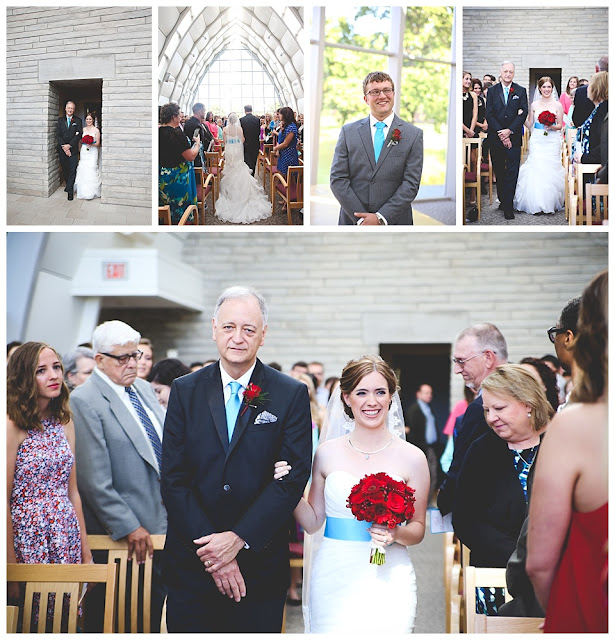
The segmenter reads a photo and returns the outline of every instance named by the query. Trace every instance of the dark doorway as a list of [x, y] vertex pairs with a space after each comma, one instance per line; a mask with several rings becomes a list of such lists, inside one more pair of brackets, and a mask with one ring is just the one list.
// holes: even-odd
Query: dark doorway
[[554, 86], [558, 93], [558, 99], [562, 92], [562, 68], [530, 68], [529, 72], [530, 76], [529, 78], [530, 84], [528, 91], [528, 103], [531, 104], [534, 98], [534, 94], [537, 86], [538, 80], [544, 76], [552, 78]]
[[[75, 103], [75, 115], [79, 117], [85, 126], [85, 116], [89, 113], [94, 113], [96, 118], [95, 124], [99, 129], [101, 133], [101, 138], [103, 134], [104, 136], [102, 118], [102, 89], [103, 79], [95, 79], [71, 80], [60, 80], [51, 82], [52, 88], [52, 92], [58, 96], [58, 112], [57, 117], [65, 116], [65, 103], [70, 100]], [[58, 144], [54, 137], [53, 143], [54, 147]], [[55, 137], [55, 128], [53, 134]]]
[[441, 433], [450, 412], [450, 396], [451, 344], [380, 344], [380, 356], [393, 367], [398, 375], [401, 389], [400, 396], [404, 411], [415, 402], [415, 393], [418, 386], [424, 383], [429, 384], [433, 389], [433, 397], [431, 408], [435, 418], [438, 430]]

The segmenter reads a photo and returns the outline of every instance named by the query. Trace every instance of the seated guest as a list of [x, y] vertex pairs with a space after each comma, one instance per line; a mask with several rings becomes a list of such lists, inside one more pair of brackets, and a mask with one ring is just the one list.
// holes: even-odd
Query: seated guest
[[95, 366], [94, 353], [91, 348], [80, 346], [65, 355], [62, 360], [64, 367], [64, 376], [66, 384], [70, 391], [82, 384], [86, 381], [92, 372]]
[[[62, 363], [56, 351], [44, 343], [28, 342], [17, 349], [7, 364], [7, 461], [8, 495], [7, 559], [8, 563], [43, 564], [87, 564], [93, 560], [88, 544], [81, 501], [77, 486], [75, 459], [75, 428], [71, 418], [68, 387], [64, 384]], [[17, 604], [20, 596], [20, 584], [11, 583], [6, 586], [10, 603]]]
[[574, 345], [575, 375], [570, 405], [556, 416], [543, 443], [540, 458], [536, 467], [529, 519], [527, 569], [540, 605], [546, 612], [544, 631], [558, 633], [606, 633], [608, 629], [608, 611], [607, 607], [609, 434], [607, 398], [608, 382], [608, 272], [604, 271], [593, 279], [582, 295], [577, 337]]
[[[200, 135], [195, 134], [191, 145], [183, 131], [179, 127], [180, 115], [180, 107], [175, 103], [169, 103], [162, 106], [161, 113], [161, 125], [159, 129], [159, 206], [169, 205], [171, 210], [171, 219], [173, 224], [177, 224], [188, 206], [197, 204], [197, 193], [193, 162], [198, 154], [200, 145]], [[190, 220], [194, 222], [192, 214]]]
[[154, 365], [149, 374], [148, 379], [155, 393], [162, 408], [166, 412], [167, 405], [172, 383], [175, 379], [191, 372], [191, 368], [188, 367], [178, 359], [172, 358], [161, 360]]
[[[522, 366], [506, 364], [499, 367], [482, 382], [482, 396], [485, 418], [491, 430], [476, 440], [469, 448], [459, 474], [453, 513], [453, 527], [459, 540], [469, 548], [471, 565], [482, 567], [505, 567], [516, 546], [517, 540], [526, 516], [527, 502], [527, 477], [537, 455], [542, 435], [554, 413], [539, 383]], [[503, 594], [486, 590], [477, 595], [477, 613], [494, 614], [503, 602]]]

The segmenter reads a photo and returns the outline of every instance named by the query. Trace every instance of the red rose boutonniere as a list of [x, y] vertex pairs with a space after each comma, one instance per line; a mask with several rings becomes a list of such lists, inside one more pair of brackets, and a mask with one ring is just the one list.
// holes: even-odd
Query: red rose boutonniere
[[401, 132], [400, 130], [396, 128], [391, 133], [391, 137], [389, 142], [387, 146], [388, 147], [392, 145], [397, 145], [402, 138], [401, 136]]
[[257, 385], [250, 383], [246, 388], [243, 395], [243, 407], [240, 415], [244, 415], [248, 407], [255, 408], [263, 404], [267, 401], [268, 392], [263, 392], [261, 388]]

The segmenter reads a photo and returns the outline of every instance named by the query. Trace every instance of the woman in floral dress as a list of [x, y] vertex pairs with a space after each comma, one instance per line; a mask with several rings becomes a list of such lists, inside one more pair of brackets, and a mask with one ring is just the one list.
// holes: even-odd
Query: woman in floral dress
[[[81, 502], [78, 491], [74, 461], [74, 426], [70, 415], [68, 390], [63, 379], [63, 366], [55, 350], [41, 342], [28, 342], [17, 349], [7, 365], [7, 489], [8, 493], [7, 544], [7, 562], [31, 564], [75, 564], [92, 562], [92, 556], [88, 545]], [[19, 586], [15, 582], [8, 585], [9, 600], [19, 600]]]

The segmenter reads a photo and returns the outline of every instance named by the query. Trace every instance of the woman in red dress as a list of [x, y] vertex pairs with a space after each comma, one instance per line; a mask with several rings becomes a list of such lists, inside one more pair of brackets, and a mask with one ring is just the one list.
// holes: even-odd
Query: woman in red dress
[[574, 356], [577, 368], [571, 400], [573, 404], [558, 414], [551, 424], [542, 444], [535, 474], [529, 519], [527, 570], [542, 608], [546, 611], [544, 632], [608, 632], [606, 581], [608, 525], [608, 448], [607, 374], [608, 362], [607, 330], [608, 316], [608, 275], [606, 271], [594, 278], [583, 293]]

